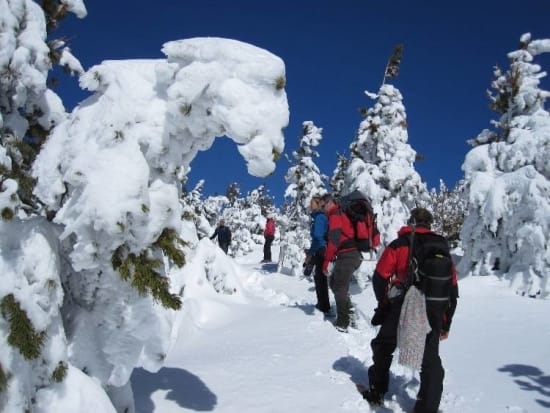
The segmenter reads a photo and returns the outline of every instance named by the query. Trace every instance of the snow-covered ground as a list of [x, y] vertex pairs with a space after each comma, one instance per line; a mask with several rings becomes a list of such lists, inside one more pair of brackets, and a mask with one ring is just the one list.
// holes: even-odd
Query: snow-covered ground
[[[352, 300], [359, 309], [357, 328], [345, 334], [336, 331], [329, 320], [314, 309], [315, 299], [313, 283], [303, 278], [277, 273], [276, 264], [259, 264], [262, 253], [260, 249], [239, 260], [239, 276], [245, 289], [246, 300], [232, 301], [231, 296], [221, 295], [205, 305], [208, 309], [198, 321], [183, 317], [177, 340], [161, 370], [154, 374], [141, 369], [134, 371], [132, 381], [137, 413], [162, 413], [204, 411], [235, 413], [367, 412], [372, 411], [356, 390], [354, 383], [367, 383], [367, 371], [371, 357], [370, 342], [377, 330], [366, 322], [376, 304], [370, 286], [363, 290], [356, 284], [352, 285]], [[460, 299], [449, 339], [441, 343], [441, 353], [446, 373], [441, 411], [447, 413], [547, 412], [550, 408], [550, 331], [545, 320], [550, 312], [550, 301], [519, 298], [503, 283], [491, 276], [460, 279]], [[390, 390], [384, 407], [377, 412], [411, 412], [418, 387], [418, 373], [393, 362]], [[277, 259], [278, 245], [273, 245], [274, 259]], [[364, 262], [371, 267], [375, 262]]]

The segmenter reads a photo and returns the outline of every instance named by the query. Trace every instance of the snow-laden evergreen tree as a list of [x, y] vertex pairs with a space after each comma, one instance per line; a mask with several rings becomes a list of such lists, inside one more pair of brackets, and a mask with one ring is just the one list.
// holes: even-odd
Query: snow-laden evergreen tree
[[434, 187], [430, 192], [430, 197], [429, 208], [433, 211], [434, 221], [432, 227], [433, 230], [447, 238], [454, 247], [458, 246], [459, 239], [467, 208], [467, 203], [464, 192], [464, 180], [458, 182], [452, 190], [448, 189], [443, 180], [441, 179], [438, 192]]
[[[64, 120], [66, 113], [60, 98], [48, 86], [48, 73], [57, 63], [66, 66], [68, 71], [81, 72], [82, 68], [62, 41], [48, 39], [48, 31], [69, 12], [85, 18], [86, 10], [82, 1], [45, 1], [40, 4], [29, 0], [5, 0], [0, 2], [0, 249], [0, 271], [2, 279], [0, 287], [0, 411], [7, 412], [34, 411], [41, 398], [71, 373], [68, 357], [68, 344], [60, 312], [63, 301], [63, 290], [59, 277], [65, 265], [57, 256], [58, 232], [45, 218], [38, 215], [40, 204], [33, 194], [35, 181], [30, 172], [33, 161], [52, 128]], [[91, 379], [86, 384], [93, 386]]]
[[326, 191], [323, 181], [326, 177], [322, 176], [315, 162], [315, 158], [319, 157], [319, 153], [315, 149], [320, 143], [322, 139], [322, 128], [318, 128], [312, 121], [305, 121], [302, 125], [302, 133], [299, 139], [299, 148], [292, 153], [294, 160], [285, 177], [285, 181], [289, 184], [285, 191], [285, 198], [287, 202], [285, 210], [286, 220], [281, 231], [281, 240], [280, 244], [281, 252], [279, 260], [279, 270], [296, 275], [301, 273], [305, 255], [304, 250], [310, 246], [310, 214], [309, 207], [310, 201], [313, 196], [323, 195]]
[[405, 224], [413, 207], [426, 205], [429, 199], [428, 191], [414, 167], [416, 153], [408, 143], [406, 113], [401, 92], [392, 85], [384, 83], [377, 94], [367, 93], [369, 97], [375, 100], [375, 105], [367, 110], [365, 119], [360, 123], [356, 140], [350, 145], [351, 159], [346, 174], [345, 192], [348, 193], [356, 189], [365, 193], [371, 200], [377, 219], [383, 245], [387, 244], [396, 237], [398, 229]]
[[232, 232], [232, 243], [230, 247], [230, 255], [236, 257], [240, 257], [249, 253], [258, 245], [262, 245], [264, 241], [263, 232], [266, 220], [265, 216], [269, 213], [274, 214], [276, 210], [273, 206], [273, 198], [269, 195], [267, 190], [264, 185], [260, 185], [259, 187], [249, 192], [245, 198], [236, 198], [232, 206], [225, 208], [223, 212], [223, 217], [226, 224]]
[[540, 54], [550, 52], [550, 39], [532, 40], [530, 34], [523, 34], [520, 40], [520, 48], [508, 54], [510, 66], [506, 72], [496, 67], [492, 84], [494, 92], [489, 94], [493, 110], [500, 116], [493, 121], [494, 129], [482, 131], [471, 143], [475, 147], [467, 154], [463, 166], [468, 196], [468, 214], [461, 234], [464, 256], [460, 264], [460, 271], [464, 274], [480, 275], [497, 274], [510, 281], [512, 286], [518, 293], [534, 297], [548, 297], [550, 290], [550, 116], [544, 105], [550, 93], [541, 89], [540, 80], [547, 75], [534, 60]]
[[4, 184], [6, 193], [13, 191], [13, 184], [17, 183], [17, 189], [12, 196], [7, 196], [7, 204], [0, 206], [2, 217], [9, 218], [15, 216], [20, 206], [27, 211], [37, 210], [36, 200], [32, 193], [35, 183], [29, 171], [36, 155], [52, 128], [67, 116], [60, 97], [48, 87], [48, 72], [56, 65], [63, 65], [69, 73], [80, 73], [84, 70], [63, 41], [54, 38], [48, 41], [49, 29], [55, 27], [70, 12], [81, 18], [86, 16], [86, 10], [81, 0], [70, 0], [63, 2], [53, 0], [43, 1], [41, 6], [34, 1], [20, 0], [5, 0], [0, 5], [0, 147], [0, 175]]
[[259, 185], [259, 186], [248, 193], [245, 202], [247, 207], [254, 205], [259, 205], [261, 209], [263, 215], [267, 215], [269, 213], [274, 211], [274, 197], [269, 193], [269, 189], [263, 184]]
[[212, 195], [205, 198], [202, 202], [202, 206], [204, 214], [210, 225], [210, 226], [215, 227], [222, 216], [224, 210], [230, 203], [229, 199], [223, 195]]
[[202, 192], [206, 181], [200, 179], [192, 190], [182, 194], [181, 200], [182, 210], [182, 219], [193, 222], [196, 228], [199, 239], [210, 236], [212, 231], [212, 226], [210, 222], [212, 218], [206, 206], [212, 205], [209, 203], [205, 203], [202, 197]]
[[330, 184], [331, 192], [334, 196], [339, 197], [341, 196], [344, 190], [345, 186], [345, 180], [346, 172], [348, 168], [350, 160], [342, 154], [337, 154], [337, 165], [330, 180]]
[[[209, 149], [216, 136], [230, 136], [238, 145], [252, 175], [263, 176], [271, 173], [285, 144], [281, 130], [288, 122], [288, 108], [284, 86], [284, 63], [269, 52], [237, 41], [209, 38], [170, 42], [163, 46], [167, 59], [104, 62], [82, 75], [80, 80], [94, 95], [77, 107], [67, 119], [60, 100], [45, 87], [49, 48], [44, 43], [46, 23], [40, 7], [30, 0], [0, 2], [2, 70], [2, 111], [1, 180], [0, 201], [3, 219], [0, 225], [0, 249], [15, 253], [0, 255], [0, 266], [4, 281], [0, 289], [1, 316], [0, 321], [0, 402], [2, 411], [34, 411], [33, 403], [48, 412], [48, 405], [78, 391], [85, 405], [88, 396], [108, 393], [119, 411], [134, 412], [129, 377], [136, 365], [154, 371], [161, 367], [173, 336], [172, 326], [182, 300], [189, 299], [184, 265], [199, 243], [195, 223], [182, 219], [181, 184], [197, 151]], [[27, 191], [53, 222], [37, 217], [29, 217], [17, 207], [22, 204], [20, 186], [12, 174], [21, 156], [3, 143], [20, 141], [34, 125], [27, 118], [30, 113], [36, 114], [42, 127], [53, 128], [31, 168], [36, 187]], [[81, 376], [79, 389], [51, 385], [67, 376]], [[57, 4], [74, 9], [80, 2], [67, 0]], [[48, 8], [58, 2], [46, 1]], [[75, 64], [65, 56], [65, 64]]]
[[230, 207], [234, 205], [235, 201], [241, 197], [241, 192], [239, 184], [235, 182], [232, 182], [228, 187], [225, 195], [228, 199]]

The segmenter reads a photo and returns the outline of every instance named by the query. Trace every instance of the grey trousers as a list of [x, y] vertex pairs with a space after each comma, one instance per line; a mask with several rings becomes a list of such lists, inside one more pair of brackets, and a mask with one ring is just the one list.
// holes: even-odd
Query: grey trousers
[[350, 323], [350, 319], [351, 301], [349, 297], [349, 287], [354, 271], [361, 265], [361, 254], [356, 249], [348, 252], [340, 253], [337, 256], [332, 274], [330, 278], [330, 287], [334, 295], [335, 299], [337, 315], [336, 326], [343, 328], [347, 328]]

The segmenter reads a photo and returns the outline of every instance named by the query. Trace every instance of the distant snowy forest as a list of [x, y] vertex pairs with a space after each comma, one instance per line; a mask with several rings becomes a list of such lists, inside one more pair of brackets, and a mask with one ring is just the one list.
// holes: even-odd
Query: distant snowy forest
[[[311, 197], [329, 192], [343, 195], [357, 189], [370, 196], [384, 245], [392, 240], [413, 207], [424, 206], [435, 212], [435, 228], [464, 252], [459, 269], [461, 276], [496, 275], [510, 282], [510, 288], [527, 298], [548, 299], [550, 289], [550, 114], [544, 104], [550, 93], [539, 86], [546, 73], [537, 62], [537, 55], [550, 52], [550, 39], [532, 39], [529, 33], [521, 36], [519, 48], [508, 53], [509, 67], [495, 69], [489, 97], [495, 118], [486, 120], [491, 129], [480, 131], [463, 163], [464, 177], [455, 188], [428, 189], [415, 169], [416, 151], [408, 144], [407, 119], [402, 92], [391, 84], [400, 64], [400, 48], [396, 48], [388, 63], [382, 86], [368, 95], [373, 102], [365, 111], [347, 155], [338, 155], [332, 177], [322, 175], [315, 163], [324, 132], [313, 121], [304, 120], [299, 147], [292, 151], [284, 205], [276, 206], [263, 185], [244, 195], [235, 181], [223, 196], [203, 196], [205, 181], [186, 189], [186, 175], [197, 151], [209, 149], [216, 137], [227, 136], [235, 142], [252, 175], [267, 176], [285, 150], [282, 130], [288, 123], [289, 112], [285, 89], [284, 61], [269, 52], [231, 39], [201, 38], [168, 42], [162, 47], [166, 59], [111, 61], [84, 70], [63, 40], [48, 37], [69, 12], [83, 19], [87, 12], [82, 0], [0, 0], [0, 310], [0, 411], [48, 412], [51, 400], [63, 397], [56, 384], [71, 379], [87, 392], [109, 398], [116, 411], [133, 411], [128, 379], [136, 366], [158, 371], [172, 340], [171, 329], [185, 296], [186, 266], [201, 239], [210, 236], [221, 217], [234, 233], [229, 255], [236, 258], [248, 254], [255, 244], [262, 244], [266, 214], [275, 214], [277, 226], [276, 244], [280, 247], [279, 271], [294, 275], [301, 274], [310, 225], [308, 207]], [[52, 68], [58, 65], [79, 78], [80, 85], [93, 94], [68, 114], [53, 87]], [[211, 272], [207, 279], [220, 295], [232, 293], [222, 273]], [[365, 285], [371, 275], [358, 273], [356, 277]]]

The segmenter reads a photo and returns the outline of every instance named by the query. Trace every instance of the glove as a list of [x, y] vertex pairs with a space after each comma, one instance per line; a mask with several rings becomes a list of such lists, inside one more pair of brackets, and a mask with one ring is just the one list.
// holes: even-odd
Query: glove
[[374, 326], [382, 325], [386, 318], [389, 313], [390, 308], [389, 305], [381, 305], [379, 304], [377, 308], [374, 309], [374, 314], [371, 320], [371, 324]]
[[313, 270], [314, 266], [314, 264], [312, 260], [306, 260], [303, 264], [303, 272], [304, 276], [309, 277], [311, 274]]

